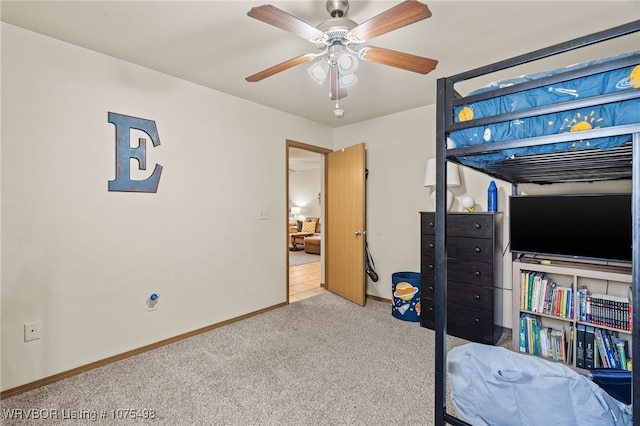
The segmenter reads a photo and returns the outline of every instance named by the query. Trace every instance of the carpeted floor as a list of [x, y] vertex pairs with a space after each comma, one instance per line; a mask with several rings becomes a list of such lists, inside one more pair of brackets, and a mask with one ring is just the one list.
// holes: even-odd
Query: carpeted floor
[[[88, 424], [210, 425], [402, 425], [434, 424], [434, 332], [420, 327], [418, 323], [401, 321], [391, 316], [391, 305], [386, 302], [368, 300], [365, 307], [358, 306], [331, 293], [326, 293], [235, 323], [211, 331], [2, 401], [2, 423], [15, 425], [44, 424], [42, 420], [7, 420], [8, 409], [56, 409], [58, 417], [44, 422], [49, 425]], [[449, 336], [449, 346], [456, 346], [466, 341]], [[83, 416], [85, 420], [70, 421], [68, 415]], [[137, 416], [136, 420], [113, 419], [124, 416]], [[142, 417], [153, 415], [153, 420]], [[96, 421], [90, 419], [95, 413]]]
[[289, 251], [289, 266], [296, 266], [300, 265], [314, 262], [318, 262], [321, 260], [321, 256], [318, 254], [307, 253], [302, 250], [300, 251]]

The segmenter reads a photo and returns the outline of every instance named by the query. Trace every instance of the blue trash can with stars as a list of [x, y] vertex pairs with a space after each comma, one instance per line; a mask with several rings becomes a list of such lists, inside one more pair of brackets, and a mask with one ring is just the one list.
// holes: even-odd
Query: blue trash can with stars
[[421, 309], [420, 298], [420, 273], [416, 272], [397, 272], [392, 274], [392, 291], [393, 295], [392, 316], [399, 319], [407, 321], [416, 322], [420, 322], [420, 313]]

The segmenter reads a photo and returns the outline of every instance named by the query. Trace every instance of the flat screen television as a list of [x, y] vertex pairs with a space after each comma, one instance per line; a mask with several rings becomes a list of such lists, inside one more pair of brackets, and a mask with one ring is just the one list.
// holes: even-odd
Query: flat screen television
[[632, 259], [632, 221], [631, 194], [581, 194], [577, 195], [543, 195], [513, 196], [509, 198], [511, 251], [516, 253], [549, 256], [569, 257], [575, 259], [600, 260], [630, 263]]

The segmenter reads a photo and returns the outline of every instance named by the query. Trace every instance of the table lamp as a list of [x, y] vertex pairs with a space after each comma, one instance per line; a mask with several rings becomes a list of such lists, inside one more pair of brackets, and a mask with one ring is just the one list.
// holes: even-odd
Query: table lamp
[[[432, 158], [427, 161], [427, 163], [424, 184], [425, 187], [435, 187], [436, 183], [436, 158]], [[447, 187], [461, 186], [458, 168], [455, 163], [447, 162]], [[453, 193], [447, 189], [447, 210], [449, 210], [453, 203]], [[436, 204], [436, 193], [435, 188], [430, 195], [434, 208]]]
[[292, 208], [291, 206], [291, 221], [294, 222], [296, 221], [297, 217], [301, 212], [301, 208], [297, 206], [293, 206]]

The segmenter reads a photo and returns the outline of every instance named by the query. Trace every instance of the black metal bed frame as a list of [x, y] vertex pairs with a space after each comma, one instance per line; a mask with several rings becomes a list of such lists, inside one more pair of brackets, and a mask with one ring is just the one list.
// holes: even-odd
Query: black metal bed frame
[[[461, 96], [454, 90], [454, 84], [467, 80], [640, 31], [640, 20], [552, 46], [439, 80], [437, 86], [436, 129], [436, 263], [435, 272], [436, 294], [435, 324], [436, 338], [435, 371], [436, 388], [435, 405], [436, 425], [449, 424], [463, 426], [469, 424], [446, 412], [446, 361], [447, 353], [446, 336], [447, 299], [446, 212], [446, 169], [448, 161], [460, 163], [457, 158], [501, 150], [583, 139], [620, 135], [631, 135], [631, 142], [621, 147], [610, 150], [584, 150], [553, 154], [525, 156], [512, 160], [506, 160], [478, 171], [511, 183], [515, 195], [518, 183], [543, 183], [593, 181], [619, 179], [632, 179], [632, 236], [633, 330], [632, 359], [640, 360], [640, 161], [632, 162], [633, 158], [640, 159], [640, 123], [602, 128], [580, 132], [545, 136], [460, 148], [447, 148], [447, 137], [451, 131], [493, 123], [626, 100], [640, 97], [640, 89], [603, 95], [458, 123], [454, 123], [453, 110], [456, 106], [579, 77], [640, 63], [640, 54], [527, 82], [466, 97]], [[633, 392], [633, 417], [640, 420], [640, 392]], [[640, 389], [640, 368], [634, 368], [632, 383], [633, 389]]]

